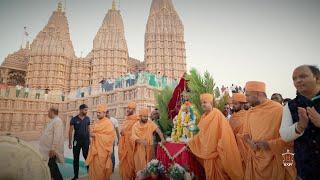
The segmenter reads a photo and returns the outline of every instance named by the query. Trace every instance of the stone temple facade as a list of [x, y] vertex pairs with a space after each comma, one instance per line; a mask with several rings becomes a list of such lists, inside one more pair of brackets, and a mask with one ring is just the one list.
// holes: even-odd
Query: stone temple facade
[[182, 22], [179, 17], [175, 10], [171, 0], [163, 0], [159, 1], [155, 0], [156, 1], [152, 1], [152, 5], [150, 11], [146, 28], [145, 37], [145, 59], [146, 69], [154, 73], [159, 73], [168, 77], [173, 78], [179, 79], [186, 69], [186, 58], [184, 36], [184, 28]]
[[[70, 37], [68, 21], [61, 3], [58, 3], [57, 9], [53, 12], [47, 24], [36, 36], [31, 44], [27, 43], [25, 47], [21, 47], [18, 51], [8, 55], [0, 66], [0, 84], [14, 86], [18, 84], [24, 86], [28, 85], [31, 89], [48, 89], [52, 91], [72, 92], [80, 87], [97, 86], [103, 78], [116, 78], [129, 72], [148, 71], [155, 74], [159, 73], [170, 78], [179, 79], [186, 70], [186, 61], [184, 35], [184, 28], [171, 0], [153, 0], [151, 6], [145, 34], [145, 61], [140, 61], [129, 56], [125, 35], [125, 29], [120, 10], [118, 10], [114, 1], [107, 13], [93, 41], [93, 50], [85, 57], [76, 57]], [[148, 85], [137, 85], [111, 91], [66, 101], [26, 99], [0, 96], [0, 134], [11, 133], [25, 139], [37, 139], [48, 120], [46, 115], [49, 107], [54, 106], [59, 107], [61, 117], [68, 127], [70, 118], [78, 113], [78, 106], [84, 102], [90, 106], [89, 117], [96, 118], [95, 106], [100, 103], [107, 103], [112, 115], [121, 121], [125, 118], [126, 104], [132, 100], [137, 102], [138, 108], [147, 107], [151, 110], [155, 105], [154, 94], [160, 90]]]

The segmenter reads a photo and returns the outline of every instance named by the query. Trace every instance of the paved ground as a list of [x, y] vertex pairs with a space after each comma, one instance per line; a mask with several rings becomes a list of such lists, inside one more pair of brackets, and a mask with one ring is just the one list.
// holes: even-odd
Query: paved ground
[[[116, 161], [116, 167], [115, 171], [112, 176], [111, 179], [112, 180], [119, 180], [121, 179], [119, 175], [118, 168], [119, 161], [118, 158], [118, 148], [116, 145], [115, 149]], [[68, 147], [68, 143], [69, 142], [65, 141], [64, 147], [64, 152], [65, 158], [68, 158], [73, 159], [73, 155], [72, 150], [71, 151]], [[65, 173], [67, 174], [73, 174], [72, 165], [70, 164], [66, 164], [61, 166], [60, 165], [61, 171], [67, 172]], [[39, 149], [39, 141], [29, 141], [30, 144], [37, 149]], [[80, 178], [82, 180], [88, 180], [88, 179], [87, 175], [85, 175]], [[84, 163], [84, 159], [81, 151], [80, 156], [80, 161], [83, 161]], [[65, 178], [67, 180], [71, 179], [74, 176]], [[62, 169], [63, 168], [65, 169]]]
[[[115, 171], [111, 177], [111, 180], [120, 180], [121, 179], [119, 175], [118, 168], [116, 168]], [[79, 180], [89, 180], [88, 176], [82, 176], [84, 177], [80, 177]]]

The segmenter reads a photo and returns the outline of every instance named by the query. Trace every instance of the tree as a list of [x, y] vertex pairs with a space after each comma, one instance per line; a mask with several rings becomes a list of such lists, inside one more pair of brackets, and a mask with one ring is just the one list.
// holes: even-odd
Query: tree
[[173, 126], [172, 121], [169, 120], [168, 114], [168, 110], [167, 106], [171, 98], [173, 93], [173, 89], [170, 87], [165, 87], [164, 89], [155, 95], [156, 97], [156, 103], [157, 101], [156, 107], [159, 111], [160, 115], [160, 119], [159, 121], [160, 125], [162, 128], [162, 132], [168, 136], [172, 135], [171, 134], [171, 131]]
[[214, 80], [212, 76], [206, 71], [203, 76], [195, 69], [194, 68], [190, 70], [189, 74], [187, 74], [186, 79], [188, 81], [187, 85], [188, 83], [189, 94], [191, 101], [197, 109], [200, 114], [203, 114], [203, 111], [201, 105], [200, 99], [200, 95], [204, 93], [209, 93], [213, 95], [214, 97], [214, 107], [218, 108], [222, 113], [224, 111], [224, 107], [227, 102], [228, 97], [224, 96], [223, 97], [219, 97], [220, 95], [219, 88], [216, 88]]

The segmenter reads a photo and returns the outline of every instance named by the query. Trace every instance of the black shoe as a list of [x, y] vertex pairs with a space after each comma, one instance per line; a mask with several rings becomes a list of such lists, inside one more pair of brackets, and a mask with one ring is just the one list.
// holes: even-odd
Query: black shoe
[[72, 180], [77, 180], [78, 178], [79, 177], [76, 177], [72, 178]]

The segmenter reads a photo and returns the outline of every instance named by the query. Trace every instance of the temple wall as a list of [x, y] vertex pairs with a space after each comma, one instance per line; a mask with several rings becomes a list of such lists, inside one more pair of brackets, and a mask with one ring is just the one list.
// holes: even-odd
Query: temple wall
[[47, 116], [48, 109], [52, 106], [59, 106], [59, 117], [64, 121], [65, 127], [66, 137], [69, 126], [69, 122], [72, 116], [78, 115], [78, 107], [85, 102], [89, 107], [88, 116], [92, 119], [96, 119], [96, 114], [95, 107], [101, 103], [106, 103], [112, 116], [119, 120], [120, 125], [125, 117], [127, 103], [132, 100], [137, 103], [137, 112], [141, 107], [146, 107], [150, 109], [150, 111], [154, 108], [155, 102], [154, 93], [158, 92], [159, 90], [146, 85], [138, 85], [123, 89], [117, 89], [113, 91], [83, 98], [63, 102], [61, 101], [50, 101], [15, 98], [8, 98], [0, 97], [0, 135], [11, 134], [25, 140], [37, 140], [41, 134], [49, 120]]

